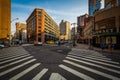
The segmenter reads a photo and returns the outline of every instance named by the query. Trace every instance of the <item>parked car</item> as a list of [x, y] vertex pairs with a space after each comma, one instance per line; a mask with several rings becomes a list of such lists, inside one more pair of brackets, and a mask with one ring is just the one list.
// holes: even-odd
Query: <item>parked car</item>
[[0, 49], [4, 48], [5, 46], [2, 44], [0, 44]]
[[42, 46], [44, 44], [41, 42], [34, 42], [34, 45], [37, 46]]
[[47, 44], [55, 44], [55, 42], [51, 40], [52, 41], [47, 41]]

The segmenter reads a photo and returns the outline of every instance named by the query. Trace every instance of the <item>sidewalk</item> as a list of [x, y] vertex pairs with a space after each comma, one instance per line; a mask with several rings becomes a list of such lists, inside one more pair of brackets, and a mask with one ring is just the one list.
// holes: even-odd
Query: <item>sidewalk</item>
[[[101, 48], [93, 47], [92, 46], [91, 50], [95, 50], [95, 51], [107, 53], [111, 53], [112, 52], [108, 49], [104, 49], [102, 52]], [[78, 45], [74, 47], [76, 48], [81, 49], [90, 49], [89, 46], [90, 45], [84, 44], [76, 44]], [[119, 54], [120, 56], [120, 50], [113, 50], [112, 53], [115, 54]]]

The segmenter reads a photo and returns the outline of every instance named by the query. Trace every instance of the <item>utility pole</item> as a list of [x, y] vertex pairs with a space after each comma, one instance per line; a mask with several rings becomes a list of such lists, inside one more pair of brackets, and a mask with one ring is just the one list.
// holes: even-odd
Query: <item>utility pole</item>
[[76, 46], [75, 39], [75, 27], [76, 23], [74, 23], [70, 24], [74, 26], [74, 30], [73, 34], [74, 34], [73, 42], [73, 46]]

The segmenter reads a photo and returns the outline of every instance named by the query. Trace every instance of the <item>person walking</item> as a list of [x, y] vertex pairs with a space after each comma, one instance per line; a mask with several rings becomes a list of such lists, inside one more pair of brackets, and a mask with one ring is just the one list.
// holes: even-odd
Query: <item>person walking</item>
[[114, 47], [114, 44], [111, 43], [110, 46], [110, 52], [112, 53], [114, 49], [115, 45]]
[[105, 43], [101, 43], [100, 46], [103, 53], [103, 49], [104, 50], [106, 46]]

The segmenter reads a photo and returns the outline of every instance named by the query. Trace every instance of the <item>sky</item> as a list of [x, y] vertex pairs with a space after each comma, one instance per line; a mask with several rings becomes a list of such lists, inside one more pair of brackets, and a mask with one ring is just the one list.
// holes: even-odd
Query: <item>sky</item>
[[[87, 13], [88, 13], [88, 0], [11, 0], [11, 6], [12, 14], [11, 12], [12, 18], [11, 16], [11, 21], [13, 20], [15, 21], [12, 22], [12, 33], [14, 33], [16, 29], [15, 27], [15, 23], [18, 22], [22, 23], [26, 23], [26, 21], [29, 16], [35, 8], [41, 8], [45, 10], [53, 19], [58, 25], [59, 25], [59, 24], [63, 19], [72, 23], [77, 22], [77, 16], [83, 15]], [[17, 19], [15, 18], [19, 18], [20, 19], [16, 20], [13, 19]]]

